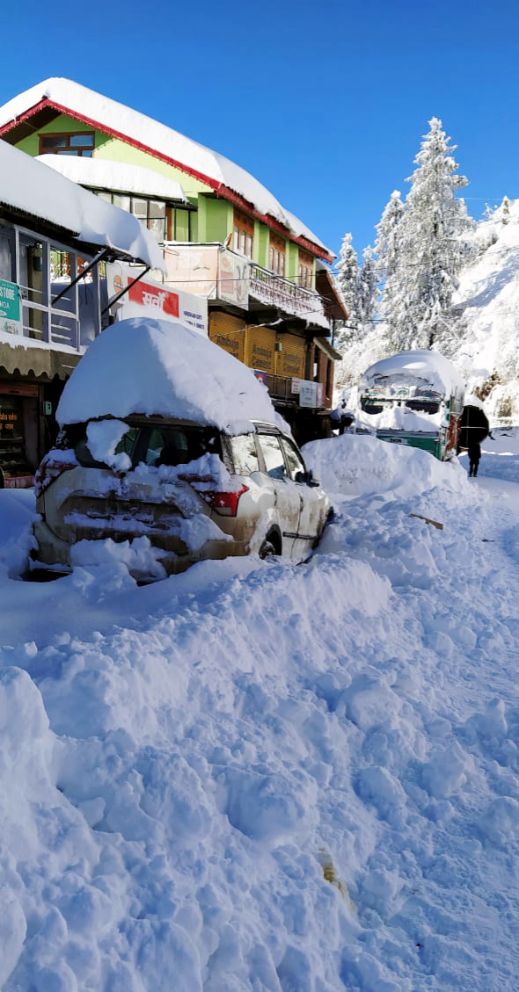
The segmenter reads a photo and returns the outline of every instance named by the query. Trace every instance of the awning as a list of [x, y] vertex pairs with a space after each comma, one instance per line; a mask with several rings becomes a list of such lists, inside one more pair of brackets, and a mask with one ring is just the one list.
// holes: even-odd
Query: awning
[[328, 319], [346, 321], [349, 315], [341, 292], [333, 275], [328, 269], [318, 266], [316, 272], [316, 288], [323, 300], [325, 313]]
[[66, 380], [82, 356], [76, 353], [68, 353], [49, 348], [16, 346], [0, 342], [0, 380], [5, 372], [9, 375], [30, 376], [37, 378], [44, 378], [49, 381], [56, 377]]
[[315, 338], [314, 341], [315, 345], [330, 359], [334, 361], [338, 361], [342, 360], [342, 354], [335, 349], [325, 338]]

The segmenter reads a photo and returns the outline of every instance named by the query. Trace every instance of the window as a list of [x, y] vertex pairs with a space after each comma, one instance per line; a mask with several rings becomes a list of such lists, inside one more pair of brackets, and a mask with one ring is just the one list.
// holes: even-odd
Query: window
[[298, 275], [299, 286], [309, 290], [313, 288], [313, 261], [312, 256], [299, 250]]
[[88, 263], [90, 259], [78, 255], [73, 249], [50, 241], [25, 229], [15, 228], [13, 232], [15, 271], [13, 280], [21, 287], [22, 309], [22, 332], [24, 336], [52, 344], [65, 345], [76, 349], [93, 338], [99, 331], [98, 297], [99, 289], [99, 274], [97, 269], [91, 271], [75, 285], [71, 285], [76, 276]]
[[278, 437], [274, 435], [262, 435], [259, 437], [260, 445], [264, 458], [267, 474], [271, 477], [277, 479], [283, 479], [286, 474], [286, 468], [283, 453], [280, 446], [280, 442]]
[[235, 250], [241, 252], [249, 258], [253, 258], [254, 221], [246, 215], [236, 210], [234, 212], [233, 241], [233, 246]]
[[70, 155], [84, 157], [92, 157], [95, 145], [95, 137], [94, 132], [83, 132], [79, 133], [40, 134], [39, 150], [39, 154], [47, 154]]
[[[104, 200], [131, 213], [139, 219], [148, 229], [154, 233], [158, 242], [168, 240], [169, 235], [168, 226], [168, 214], [170, 214], [170, 227], [174, 241], [176, 237], [176, 225], [174, 215], [178, 212], [173, 208], [169, 208], [165, 201], [154, 200], [143, 197], [133, 197], [129, 195], [112, 193], [101, 191], [96, 194]], [[188, 224], [183, 225], [183, 234], [187, 234], [187, 240], [189, 240], [189, 212], [184, 210], [177, 213], [188, 214]], [[185, 236], [180, 240], [186, 240]]]
[[6, 228], [0, 227], [0, 278], [9, 281], [14, 281], [15, 269], [14, 271], [15, 257], [15, 249], [13, 231]]
[[282, 438], [281, 443], [285, 456], [288, 467], [288, 474], [291, 480], [296, 481], [302, 481], [296, 477], [302, 473], [306, 476], [306, 470], [304, 464], [297, 451], [290, 441], [286, 438]]
[[285, 276], [285, 266], [286, 244], [283, 239], [270, 232], [269, 247], [269, 267], [271, 271], [281, 276]]
[[252, 433], [248, 435], [232, 437], [229, 439], [235, 474], [247, 476], [255, 472], [259, 471], [259, 466], [258, 455], [255, 442], [255, 437]]
[[207, 453], [220, 453], [216, 435], [203, 429], [175, 427], [153, 428], [150, 431], [143, 460], [147, 464], [153, 466], [167, 465], [172, 466], [187, 464], [201, 457]]
[[[81, 435], [74, 445], [75, 452], [78, 462], [85, 467], [106, 467], [105, 463], [97, 461], [91, 452], [87, 442], [86, 430], [86, 426], [81, 427]], [[132, 462], [137, 441], [140, 433], [140, 429], [135, 427], [129, 427], [117, 445], [114, 452], [115, 455], [122, 453], [127, 454]], [[70, 443], [74, 443], [74, 431], [69, 428], [67, 432], [73, 435], [69, 439]]]

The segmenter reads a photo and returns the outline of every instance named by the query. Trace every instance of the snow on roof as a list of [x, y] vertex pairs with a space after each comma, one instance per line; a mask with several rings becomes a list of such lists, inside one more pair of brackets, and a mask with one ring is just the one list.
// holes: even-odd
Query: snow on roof
[[155, 197], [164, 200], [185, 202], [187, 198], [182, 186], [174, 180], [150, 169], [105, 159], [74, 156], [45, 154], [38, 156], [38, 160], [47, 165], [74, 182], [91, 187]]
[[0, 203], [23, 212], [67, 230], [80, 240], [91, 244], [113, 248], [154, 268], [163, 268], [163, 257], [154, 238], [133, 215], [104, 201], [28, 155], [0, 140]]
[[199, 174], [227, 187], [240, 195], [254, 206], [260, 213], [271, 216], [285, 226], [297, 236], [302, 236], [332, 255], [334, 254], [296, 216], [285, 210], [271, 192], [247, 171], [222, 155], [141, 113], [68, 79], [58, 77], [45, 80], [18, 95], [0, 107], [0, 127], [10, 123], [46, 98], [61, 107], [64, 113], [68, 110], [163, 154]]
[[464, 382], [453, 365], [439, 353], [431, 350], [414, 350], [399, 353], [379, 361], [370, 366], [361, 377], [360, 388], [372, 386], [379, 383], [381, 379], [398, 377], [399, 382], [414, 382], [421, 380], [438, 393], [450, 393], [454, 391], [464, 393]]
[[141, 318], [132, 318], [114, 323], [94, 340], [74, 370], [64, 389], [57, 411], [57, 420], [62, 425], [108, 416], [123, 418], [133, 414], [167, 416], [228, 429], [231, 433], [249, 429], [252, 420], [284, 424], [275, 412], [266, 389], [246, 366], [212, 342], [178, 322]]

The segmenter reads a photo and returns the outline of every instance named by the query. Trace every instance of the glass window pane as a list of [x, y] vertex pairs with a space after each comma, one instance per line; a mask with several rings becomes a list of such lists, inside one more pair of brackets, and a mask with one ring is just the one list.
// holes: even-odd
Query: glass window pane
[[150, 219], [165, 218], [166, 212], [166, 206], [164, 202], [150, 200], [148, 204], [148, 215]]
[[295, 481], [297, 473], [305, 473], [305, 467], [296, 450], [290, 442], [285, 439], [281, 439], [281, 443], [284, 451], [288, 466], [288, 473], [291, 479]]
[[131, 208], [131, 198], [128, 196], [114, 194], [112, 198], [113, 204], [129, 212], [130, 212]]
[[68, 143], [66, 136], [58, 135], [41, 135], [41, 143], [43, 149], [53, 150], [60, 147], [66, 147]]
[[19, 280], [23, 290], [23, 295], [27, 300], [41, 304], [47, 304], [46, 296], [47, 276], [45, 259], [46, 255], [43, 243], [36, 240], [27, 235], [20, 234], [19, 243], [20, 248], [19, 255]]
[[284, 458], [280, 445], [279, 440], [277, 436], [261, 435], [259, 439], [265, 462], [267, 474], [273, 478], [282, 479], [286, 474]]
[[4, 229], [0, 231], [0, 278], [9, 281], [14, 281], [14, 239], [12, 234], [8, 230]]
[[235, 472], [240, 475], [249, 475], [259, 470], [258, 456], [255, 441], [255, 436], [251, 434], [243, 436], [233, 437], [230, 440], [230, 444]]
[[146, 464], [153, 466], [157, 465], [164, 445], [164, 440], [162, 431], [157, 429], [152, 429], [149, 436], [147, 448], [144, 456], [144, 460]]
[[148, 212], [148, 201], [140, 199], [133, 198], [132, 203], [132, 213], [136, 216], [141, 219], [147, 220]]
[[165, 217], [161, 218], [148, 220], [147, 226], [149, 230], [153, 232], [158, 241], [162, 241], [166, 239], [165, 222]]
[[91, 133], [87, 133], [81, 134], [70, 135], [69, 143], [73, 147], [87, 147], [92, 148], [94, 145], [94, 135]]
[[132, 461], [133, 458], [133, 454], [136, 444], [137, 439], [140, 433], [140, 429], [135, 427], [129, 429], [123, 436], [115, 448], [115, 454], [126, 453]]
[[76, 273], [76, 258], [74, 253], [66, 251], [56, 247], [51, 246], [49, 254], [50, 262], [51, 296], [52, 300], [65, 290], [68, 291], [55, 304], [57, 310], [75, 312], [76, 302], [76, 295], [74, 287], [69, 290], [67, 288], [75, 277]]

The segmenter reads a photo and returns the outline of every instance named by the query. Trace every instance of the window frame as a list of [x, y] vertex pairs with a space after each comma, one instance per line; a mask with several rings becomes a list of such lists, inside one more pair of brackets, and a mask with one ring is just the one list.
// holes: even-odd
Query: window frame
[[[192, 241], [192, 214], [197, 212], [186, 204], [181, 205], [169, 200], [162, 200], [151, 196], [107, 190], [98, 187], [93, 189], [94, 193], [106, 202], [125, 210], [145, 224], [147, 229], [154, 233], [154, 228], [150, 226], [150, 222], [160, 218], [150, 216], [150, 207], [154, 204], [160, 204], [164, 206], [164, 215], [163, 236], [157, 239], [160, 244], [177, 240], [177, 211], [183, 210], [187, 215], [188, 243]], [[134, 213], [134, 204], [137, 200], [146, 204], [146, 219], [140, 214]], [[122, 199], [129, 201], [129, 207], [123, 206], [115, 201]]]
[[270, 231], [269, 236], [269, 270], [281, 278], [285, 278], [286, 270], [286, 256], [287, 252], [286, 245], [286, 240]]
[[[50, 132], [40, 133], [39, 138], [39, 155], [51, 154], [74, 155], [78, 157], [92, 157], [95, 150], [95, 131], [70, 131], [68, 132]], [[44, 148], [45, 139], [54, 138], [64, 139], [67, 143], [63, 147], [56, 146], [53, 148]], [[92, 137], [92, 144], [88, 146], [75, 146], [70, 143], [70, 138], [83, 137]]]
[[299, 249], [298, 258], [298, 283], [299, 287], [308, 290], [313, 290], [314, 272], [314, 263], [313, 258], [310, 254]]
[[233, 249], [240, 252], [250, 259], [253, 260], [254, 242], [254, 220], [244, 213], [235, 208], [233, 215]]
[[[13, 282], [19, 286], [21, 293], [22, 337], [34, 340], [59, 348], [64, 344], [78, 351], [82, 350], [80, 335], [81, 308], [78, 282], [72, 289], [70, 306], [53, 304], [51, 263], [52, 252], [59, 252], [70, 257], [70, 276], [71, 282], [78, 271], [78, 263], [88, 264], [92, 259], [83, 252], [56, 239], [22, 226], [13, 225], [15, 241], [15, 277]], [[34, 288], [25, 284], [21, 277], [21, 264], [22, 256], [21, 245], [25, 240], [42, 246], [41, 264], [42, 278], [41, 302], [30, 298], [31, 292], [35, 292]], [[94, 266], [86, 277], [94, 283], [95, 321], [99, 332], [101, 325], [99, 276], [98, 266]], [[36, 330], [31, 324], [31, 314], [42, 323], [41, 329]], [[53, 318], [61, 318], [61, 324], [53, 322]], [[64, 334], [68, 325], [70, 332]]]

